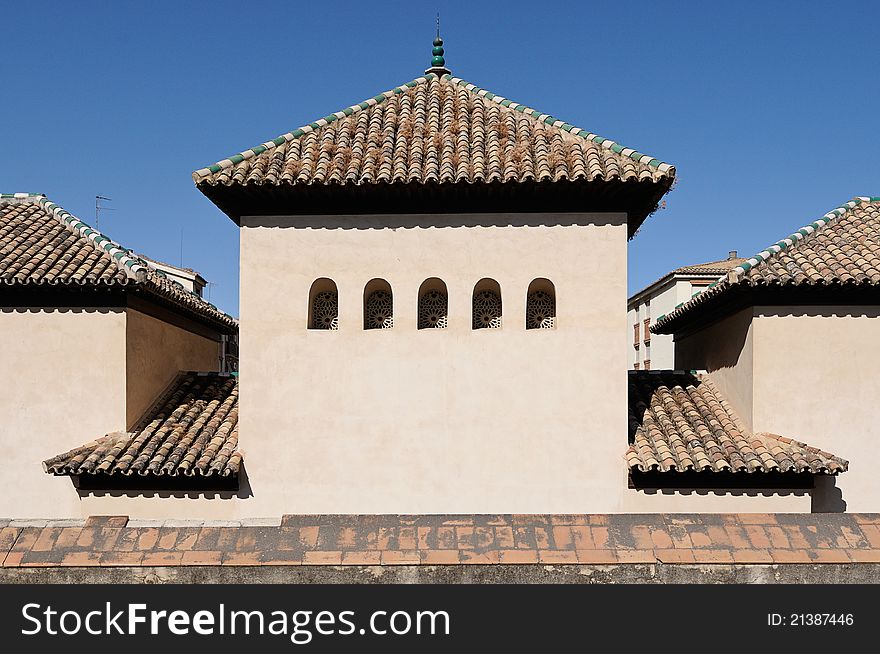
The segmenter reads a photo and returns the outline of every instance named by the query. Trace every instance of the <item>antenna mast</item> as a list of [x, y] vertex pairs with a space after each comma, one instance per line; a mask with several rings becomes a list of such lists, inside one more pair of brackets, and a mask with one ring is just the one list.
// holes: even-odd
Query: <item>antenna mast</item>
[[95, 198], [95, 229], [97, 230], [99, 226], [99, 212], [103, 210], [104, 211], [111, 211], [115, 209], [99, 205], [101, 200], [108, 201], [112, 201], [112, 199], [104, 196], [96, 195]]

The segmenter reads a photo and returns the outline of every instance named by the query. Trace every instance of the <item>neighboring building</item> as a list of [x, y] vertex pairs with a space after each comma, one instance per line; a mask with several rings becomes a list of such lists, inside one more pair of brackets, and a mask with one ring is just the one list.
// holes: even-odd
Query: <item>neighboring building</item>
[[54, 452], [65, 451], [89, 438], [132, 428], [181, 369], [218, 370], [222, 335], [235, 333], [236, 321], [175, 283], [124, 248], [41, 195], [15, 194], [0, 196], [0, 335], [3, 341], [0, 374], [7, 381], [0, 403], [0, 437], [6, 457], [6, 485], [16, 491], [0, 497], [0, 516], [79, 516], [95, 510], [94, 498], [83, 498], [69, 482], [49, 482], [36, 463]]
[[178, 267], [153, 259], [142, 254], [135, 255], [146, 262], [150, 267], [163, 273], [170, 280], [178, 283], [186, 290], [193, 293], [199, 297], [203, 297], [203, 290], [207, 285], [207, 281], [196, 271], [189, 268]]
[[672, 271], [630, 297], [627, 304], [628, 321], [633, 333], [629, 355], [629, 368], [634, 370], [669, 369], [674, 368], [674, 344], [671, 336], [662, 334], [652, 335], [650, 329], [656, 321], [656, 317], [670, 312], [677, 306], [689, 300], [730, 270], [746, 260], [737, 257], [737, 251], [731, 251], [727, 259], [678, 268]]
[[818, 508], [862, 512], [877, 511], [880, 504], [880, 479], [873, 467], [880, 431], [873, 411], [878, 395], [876, 372], [880, 365], [880, 229], [880, 198], [859, 197], [852, 200], [731, 270], [724, 279], [656, 321], [655, 332], [675, 335], [677, 368], [704, 370], [750, 431], [792, 434], [847, 454], [855, 464], [833, 487], [834, 478], [825, 478], [825, 503]]

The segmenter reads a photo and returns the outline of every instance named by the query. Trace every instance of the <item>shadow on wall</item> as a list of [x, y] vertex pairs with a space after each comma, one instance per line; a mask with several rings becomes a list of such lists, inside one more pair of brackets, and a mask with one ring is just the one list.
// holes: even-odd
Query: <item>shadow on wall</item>
[[[151, 479], [138, 479], [134, 476], [113, 475], [105, 487], [98, 487], [98, 483], [91, 487], [84, 487], [82, 482], [78, 485], [74, 483], [78, 496], [82, 499], [89, 497], [166, 498], [227, 500], [236, 499], [247, 499], [254, 496], [243, 464], [239, 474], [238, 489], [224, 489], [209, 485], [213, 482], [203, 483], [201, 488], [192, 486], [209, 478], [193, 477], [170, 477], [162, 478], [173, 481], [159, 483]], [[135, 484], [141, 487], [135, 488]]]
[[811, 513], [842, 513], [846, 512], [847, 504], [843, 498], [841, 489], [837, 487], [837, 477], [829, 475], [816, 476], [815, 482], [815, 486], [811, 493]]
[[880, 306], [836, 306], [830, 307], [826, 306], [820, 307], [798, 306], [781, 306], [777, 307], [762, 307], [756, 308], [756, 315], [762, 317], [860, 317], [875, 318], [880, 317]]
[[252, 216], [242, 217], [242, 226], [251, 227], [303, 229], [353, 229], [362, 230], [396, 228], [410, 229], [419, 228], [496, 227], [533, 227], [603, 225], [617, 226], [626, 224], [626, 213], [599, 213], [595, 214], [573, 213], [486, 213], [482, 214], [447, 214], [375, 215], [322, 215], [318, 216], [300, 215], [290, 217], [278, 216]]
[[644, 488], [637, 491], [649, 495], [659, 495], [707, 496], [756, 497], [805, 496], [812, 493], [809, 489], [750, 488]]
[[[675, 343], [675, 368], [685, 370], [697, 369], [712, 372], [724, 368], [732, 368], [737, 365], [744, 349], [752, 318], [750, 311], [740, 311], [723, 321], [702, 329]], [[724, 330], [719, 334], [719, 328]]]

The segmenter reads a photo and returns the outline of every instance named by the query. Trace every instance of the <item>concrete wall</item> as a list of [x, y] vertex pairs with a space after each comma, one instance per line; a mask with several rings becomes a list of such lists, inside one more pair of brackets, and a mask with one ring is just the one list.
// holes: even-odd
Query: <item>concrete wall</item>
[[0, 376], [4, 381], [4, 390], [0, 397], [0, 443], [3, 449], [3, 475], [5, 492], [0, 495], [0, 517], [81, 516], [80, 503], [69, 479], [52, 478], [43, 471], [41, 461], [125, 426], [125, 312], [121, 309], [4, 309], [0, 310], [0, 336], [3, 344], [0, 359]]
[[869, 307], [756, 307], [754, 349], [755, 369], [753, 421], [755, 430], [781, 434], [827, 450], [850, 461], [850, 470], [839, 476], [825, 501], [833, 511], [845, 508], [848, 512], [880, 512], [880, 478], [875, 467], [880, 431], [875, 409], [880, 393], [877, 372], [880, 368], [880, 307]]
[[[562, 512], [612, 509], [618, 504], [626, 424], [626, 322], [626, 227], [624, 215], [562, 215], [293, 218], [244, 218], [241, 236], [241, 441], [256, 502], [249, 509], [261, 514], [306, 513]], [[321, 276], [333, 279], [339, 289], [340, 325], [339, 331], [306, 330], [309, 288]], [[449, 327], [444, 330], [416, 330], [417, 296], [422, 281], [433, 276], [446, 282], [449, 298]], [[557, 327], [553, 330], [525, 330], [525, 301], [529, 283], [540, 276], [551, 280], [556, 287]], [[362, 305], [365, 284], [376, 277], [389, 281], [394, 293], [394, 329], [363, 330]], [[499, 330], [470, 328], [473, 285], [487, 276], [501, 284], [504, 326]]]
[[220, 348], [219, 342], [213, 338], [129, 308], [127, 312], [126, 331], [126, 379], [127, 397], [126, 420], [127, 427], [132, 427], [168, 385], [178, 372], [183, 370], [218, 371]]

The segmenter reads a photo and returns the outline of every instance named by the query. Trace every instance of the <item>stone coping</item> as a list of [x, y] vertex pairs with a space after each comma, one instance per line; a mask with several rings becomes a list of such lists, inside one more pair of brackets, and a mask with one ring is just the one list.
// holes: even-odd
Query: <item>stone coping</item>
[[0, 520], [0, 553], [3, 568], [36, 567], [306, 566], [580, 565], [663, 564], [825, 564], [880, 563], [880, 514], [626, 514], [508, 515], [286, 515], [278, 519], [223, 521], [172, 520], [131, 520], [126, 516], [92, 516], [85, 520]]

